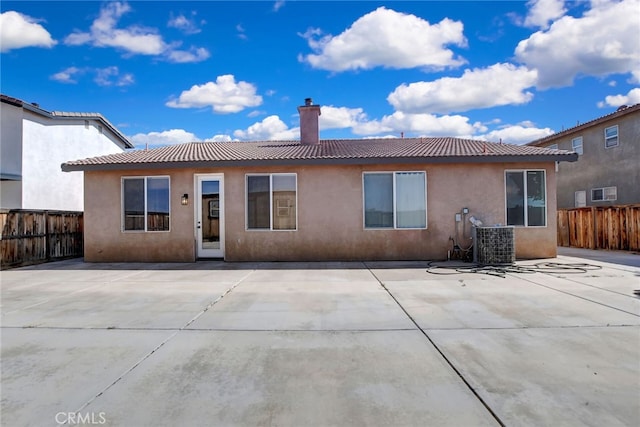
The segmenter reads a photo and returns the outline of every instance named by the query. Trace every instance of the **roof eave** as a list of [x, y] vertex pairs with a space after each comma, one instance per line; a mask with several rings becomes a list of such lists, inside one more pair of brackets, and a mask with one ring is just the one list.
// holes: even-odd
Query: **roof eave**
[[90, 164], [71, 164], [65, 163], [61, 165], [63, 172], [82, 171], [103, 171], [126, 170], [157, 169], [193, 168], [216, 167], [280, 166], [361, 165], [398, 164], [443, 164], [466, 163], [510, 163], [515, 162], [534, 163], [559, 162], [564, 161], [573, 162], [578, 160], [578, 153], [538, 155], [491, 155], [415, 157], [383, 157], [361, 158], [322, 158], [300, 159], [263, 159], [241, 160], [203, 161], [180, 161], [162, 162], [128, 163]]
[[87, 120], [96, 120], [106, 127], [122, 142], [125, 149], [132, 149], [136, 147], [117, 129], [110, 122], [100, 115], [75, 116], [71, 116], [56, 114], [23, 101], [21, 107], [35, 114], [54, 120], [78, 120], [82, 119]]

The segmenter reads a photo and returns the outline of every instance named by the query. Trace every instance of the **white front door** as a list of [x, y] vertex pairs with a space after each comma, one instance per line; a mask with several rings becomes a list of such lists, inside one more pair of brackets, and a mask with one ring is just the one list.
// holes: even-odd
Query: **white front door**
[[197, 249], [197, 254], [198, 258], [224, 258], [224, 195], [223, 174], [208, 174], [206, 175], [196, 175], [196, 197], [195, 210]]

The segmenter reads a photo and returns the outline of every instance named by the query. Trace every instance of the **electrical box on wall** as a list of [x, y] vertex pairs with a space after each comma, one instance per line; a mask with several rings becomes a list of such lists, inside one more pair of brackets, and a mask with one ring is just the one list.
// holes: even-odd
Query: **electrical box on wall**
[[468, 214], [469, 213], [469, 209], [465, 207], [465, 208], [462, 209], [462, 213], [464, 214]]
[[455, 216], [455, 221], [457, 222], [461, 222], [462, 218], [461, 214], [460, 213], [456, 213]]

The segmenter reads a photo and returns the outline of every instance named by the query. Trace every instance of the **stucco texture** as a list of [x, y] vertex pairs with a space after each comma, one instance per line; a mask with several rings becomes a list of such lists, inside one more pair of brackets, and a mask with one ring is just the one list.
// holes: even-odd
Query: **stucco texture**
[[[455, 214], [467, 207], [472, 215], [487, 225], [506, 224], [504, 170], [546, 169], [547, 189], [547, 227], [515, 227], [516, 257], [521, 258], [546, 258], [556, 256], [556, 216], [554, 163], [499, 163], [501, 164], [431, 165], [302, 166], [202, 169], [165, 169], [122, 171], [85, 171], [85, 260], [89, 262], [188, 262], [197, 260], [194, 203], [184, 206], [180, 204], [180, 197], [186, 192], [194, 200], [194, 174], [224, 173], [224, 199], [220, 205], [224, 215], [224, 259], [230, 261], [390, 260], [443, 260], [453, 245], [449, 238], [456, 235]], [[427, 228], [418, 230], [365, 229], [363, 223], [363, 194], [362, 173], [374, 171], [425, 171], [427, 178]], [[245, 176], [250, 173], [297, 173], [297, 230], [245, 230]], [[170, 176], [170, 232], [121, 232], [121, 177], [126, 176]], [[466, 239], [462, 239], [463, 227], [459, 223], [458, 236], [461, 246], [468, 246], [472, 226], [467, 220], [464, 226]]]

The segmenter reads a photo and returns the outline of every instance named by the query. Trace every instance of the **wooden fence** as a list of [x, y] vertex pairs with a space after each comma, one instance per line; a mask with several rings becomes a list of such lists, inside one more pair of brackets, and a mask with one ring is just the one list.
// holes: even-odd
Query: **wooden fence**
[[557, 231], [558, 245], [592, 249], [624, 250], [633, 251], [640, 251], [640, 205], [625, 205], [624, 206], [590, 207], [563, 209], [559, 209], [557, 213], [558, 220]]
[[0, 241], [1, 251], [0, 268], [5, 268], [83, 256], [83, 212], [30, 210], [1, 210], [0, 215], [0, 225], [3, 229]]

